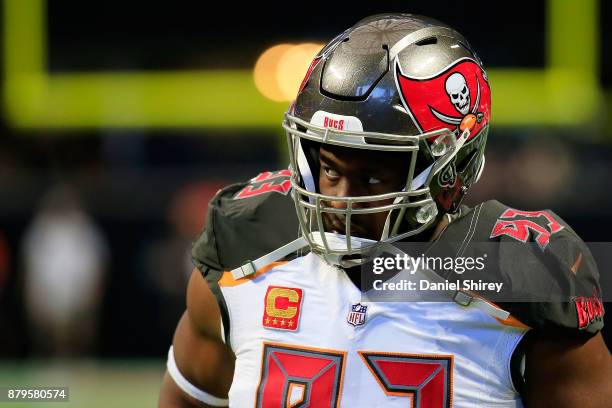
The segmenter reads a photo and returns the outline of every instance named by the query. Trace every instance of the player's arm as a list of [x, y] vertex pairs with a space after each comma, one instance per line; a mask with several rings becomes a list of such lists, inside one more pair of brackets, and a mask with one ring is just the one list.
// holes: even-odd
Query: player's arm
[[610, 407], [612, 402], [612, 362], [610, 353], [606, 346], [600, 333], [588, 339], [584, 338], [565, 338], [546, 336], [533, 336], [526, 345], [525, 390], [523, 394], [523, 399], [527, 407], [545, 408], [549, 407], [562, 408], [599, 408]]
[[[159, 401], [159, 408], [190, 407], [227, 406], [227, 395], [232, 381], [234, 368], [234, 357], [232, 353], [222, 340], [220, 310], [215, 298], [207, 283], [202, 277], [198, 270], [194, 270], [190, 279], [187, 291], [187, 309], [178, 324], [173, 340], [173, 357], [180, 376], [167, 370], [163, 380]], [[210, 404], [205, 404], [202, 400], [207, 400]]]

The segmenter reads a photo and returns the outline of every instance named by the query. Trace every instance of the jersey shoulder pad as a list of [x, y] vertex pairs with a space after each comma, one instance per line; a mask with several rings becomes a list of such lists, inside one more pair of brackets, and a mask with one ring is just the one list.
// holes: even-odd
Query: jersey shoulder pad
[[272, 172], [264, 172], [247, 181], [233, 184], [218, 191], [208, 205], [205, 227], [194, 243], [192, 249], [192, 259], [196, 267], [204, 273], [208, 268], [219, 271], [232, 269], [266, 254], [296, 238], [299, 233], [297, 216], [290, 192], [291, 187], [289, 169]]
[[567, 233], [576, 234], [568, 224], [551, 210], [524, 211], [512, 208], [495, 200], [490, 200], [471, 208], [463, 206], [458, 217], [449, 227], [445, 235], [454, 240], [460, 239], [481, 242], [494, 240], [502, 242], [506, 241], [510, 242], [515, 241], [536, 243], [543, 248], [547, 246], [552, 236], [558, 233], [561, 237]]
[[454, 222], [449, 225], [447, 240], [461, 243], [454, 247], [460, 249], [463, 255], [470, 254], [474, 256], [487, 254], [486, 268], [488, 277], [503, 283], [508, 290], [498, 304], [519, 320], [533, 329], [593, 334], [602, 329], [604, 312], [597, 266], [589, 248], [563, 219], [550, 210], [527, 211], [514, 209], [496, 201], [487, 201], [465, 212]]

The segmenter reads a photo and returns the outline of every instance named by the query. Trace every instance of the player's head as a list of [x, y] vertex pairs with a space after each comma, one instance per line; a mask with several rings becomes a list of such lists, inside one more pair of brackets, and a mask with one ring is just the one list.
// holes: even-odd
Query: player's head
[[484, 165], [484, 151], [490, 116], [490, 91], [486, 74], [479, 59], [463, 36], [448, 26], [429, 18], [405, 14], [386, 14], [368, 17], [342, 33], [325, 46], [313, 60], [283, 124], [287, 132], [291, 159], [293, 194], [301, 227], [313, 250], [333, 263], [350, 264], [348, 260], [362, 257], [366, 250], [422, 233], [436, 223], [442, 214], [456, 211], [464, 195], [478, 179]]

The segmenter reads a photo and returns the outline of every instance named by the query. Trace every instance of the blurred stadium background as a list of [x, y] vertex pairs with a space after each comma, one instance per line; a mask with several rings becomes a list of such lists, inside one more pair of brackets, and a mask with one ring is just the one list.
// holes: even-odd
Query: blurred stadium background
[[468, 37], [488, 69], [493, 91], [493, 129], [490, 134], [485, 175], [468, 198], [471, 203], [493, 198], [523, 209], [551, 208], [567, 220], [585, 241], [609, 241], [612, 219], [612, 4], [593, 0], [515, 1], [511, 3], [436, 1], [390, 1], [348, 6], [346, 2], [215, 4], [200, 2], [166, 2], [3, 0], [2, 13], [0, 152], [0, 386], [63, 385], [70, 387], [71, 403], [52, 406], [146, 407], [154, 406], [174, 326], [183, 309], [183, 292], [190, 269], [188, 254], [190, 243], [202, 228], [207, 202], [220, 186], [287, 165], [281, 117], [317, 47], [361, 18], [378, 12], [403, 11], [429, 15], [452, 25]]

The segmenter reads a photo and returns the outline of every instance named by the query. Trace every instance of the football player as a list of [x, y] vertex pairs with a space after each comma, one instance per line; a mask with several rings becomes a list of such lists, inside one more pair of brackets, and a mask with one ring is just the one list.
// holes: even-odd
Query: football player
[[[609, 352], [602, 339], [603, 313], [597, 270], [586, 244], [557, 215], [549, 211], [519, 211], [492, 200], [469, 209], [460, 202], [482, 173], [491, 109], [490, 84], [481, 62], [465, 38], [451, 27], [429, 18], [402, 13], [367, 17], [335, 38], [316, 56], [284, 121], [291, 157], [291, 169], [262, 173], [251, 180], [222, 189], [210, 204], [206, 229], [193, 247], [194, 271], [187, 290], [187, 309], [176, 330], [160, 395], [160, 407], [214, 406], [259, 407], [380, 407], [608, 407], [612, 398], [612, 367]], [[394, 250], [392, 243], [421, 241], [463, 257], [483, 244], [494, 244], [483, 275], [529, 294], [531, 285], [567, 296], [556, 300], [527, 296], [525, 301], [494, 303], [472, 291], [448, 290], [448, 301], [375, 302], [368, 298], [360, 275], [375, 255]], [[428, 274], [433, 282], [442, 276]]]

